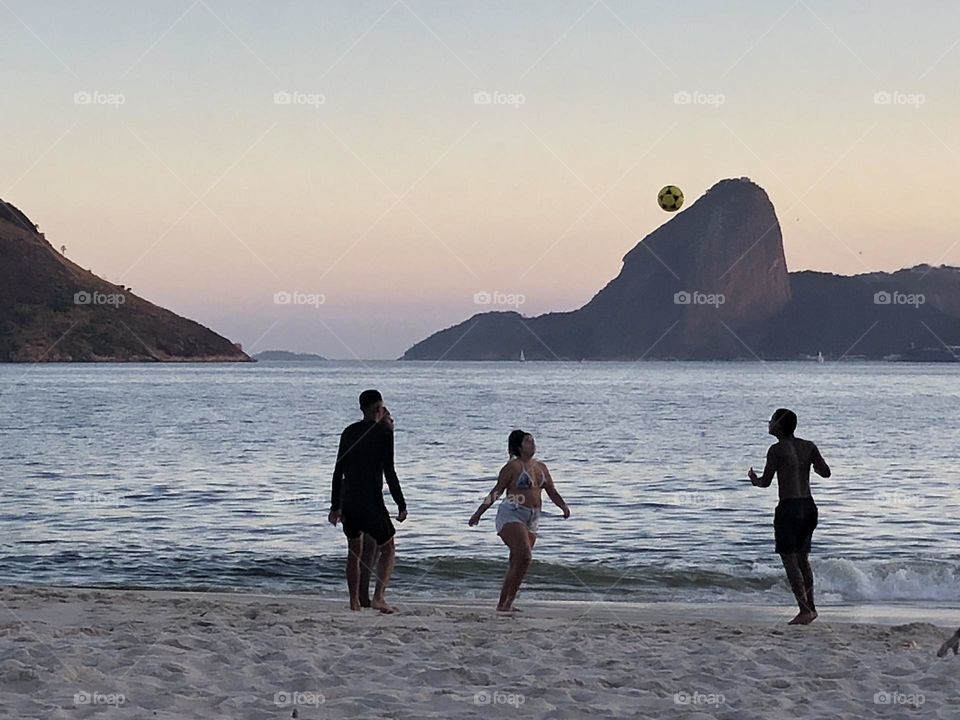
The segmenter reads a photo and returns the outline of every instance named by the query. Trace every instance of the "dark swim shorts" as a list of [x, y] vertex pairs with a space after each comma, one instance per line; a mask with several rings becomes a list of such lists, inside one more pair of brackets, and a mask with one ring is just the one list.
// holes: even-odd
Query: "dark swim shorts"
[[342, 525], [345, 536], [349, 539], [358, 538], [363, 532], [371, 535], [376, 541], [378, 545], [382, 545], [390, 541], [394, 536], [396, 532], [386, 507], [382, 503], [379, 507], [375, 506], [371, 507], [353, 508], [343, 507], [341, 515]]
[[801, 498], [781, 499], [776, 509], [774, 523], [776, 552], [780, 554], [809, 553], [811, 549], [812, 534], [817, 525], [818, 519], [818, 509], [812, 497]]

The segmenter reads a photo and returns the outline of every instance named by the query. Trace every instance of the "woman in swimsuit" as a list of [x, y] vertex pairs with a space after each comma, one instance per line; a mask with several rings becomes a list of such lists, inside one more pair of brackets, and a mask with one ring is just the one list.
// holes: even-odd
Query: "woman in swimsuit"
[[513, 602], [532, 560], [532, 550], [536, 540], [542, 505], [541, 496], [543, 490], [568, 519], [570, 510], [556, 489], [552, 478], [545, 464], [532, 459], [536, 449], [533, 436], [520, 430], [514, 430], [509, 435], [508, 448], [511, 458], [501, 469], [496, 486], [469, 520], [469, 526], [476, 526], [484, 512], [489, 509], [502, 494], [506, 494], [498, 509], [496, 520], [496, 528], [499, 536], [510, 550], [509, 565], [504, 581], [497, 610], [503, 612], [514, 612]]

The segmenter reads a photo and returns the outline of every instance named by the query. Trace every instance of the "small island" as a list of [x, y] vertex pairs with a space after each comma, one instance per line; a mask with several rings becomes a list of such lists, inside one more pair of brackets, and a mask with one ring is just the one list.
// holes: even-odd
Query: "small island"
[[308, 353], [301, 353], [282, 350], [269, 350], [255, 354], [252, 358], [256, 361], [285, 362], [314, 362], [325, 361], [328, 359], [318, 354]]

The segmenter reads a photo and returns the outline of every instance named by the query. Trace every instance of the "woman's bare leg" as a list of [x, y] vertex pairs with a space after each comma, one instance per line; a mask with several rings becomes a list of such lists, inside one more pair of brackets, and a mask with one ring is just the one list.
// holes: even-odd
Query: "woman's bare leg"
[[529, 534], [526, 527], [521, 523], [514, 522], [506, 524], [500, 533], [500, 537], [510, 550], [508, 570], [505, 576], [497, 610], [504, 612], [512, 611], [512, 604], [532, 560], [532, 551]]

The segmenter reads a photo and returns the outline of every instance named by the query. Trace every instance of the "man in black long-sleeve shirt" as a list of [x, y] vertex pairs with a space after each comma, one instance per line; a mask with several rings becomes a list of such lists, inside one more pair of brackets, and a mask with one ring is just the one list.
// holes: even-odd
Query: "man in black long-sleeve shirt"
[[406, 505], [394, 467], [393, 456], [393, 434], [380, 420], [383, 413], [383, 398], [377, 390], [364, 390], [359, 399], [363, 419], [348, 426], [341, 435], [333, 478], [329, 521], [335, 525], [341, 521], [348, 541], [347, 576], [351, 610], [360, 610], [359, 590], [360, 560], [364, 532], [374, 538], [379, 548], [376, 589], [370, 605], [384, 613], [394, 612], [393, 608], [385, 602], [384, 593], [393, 571], [395, 559], [394, 535], [395, 531], [383, 499], [383, 480], [385, 475], [392, 496], [398, 507], [397, 521], [403, 522], [407, 516]]

